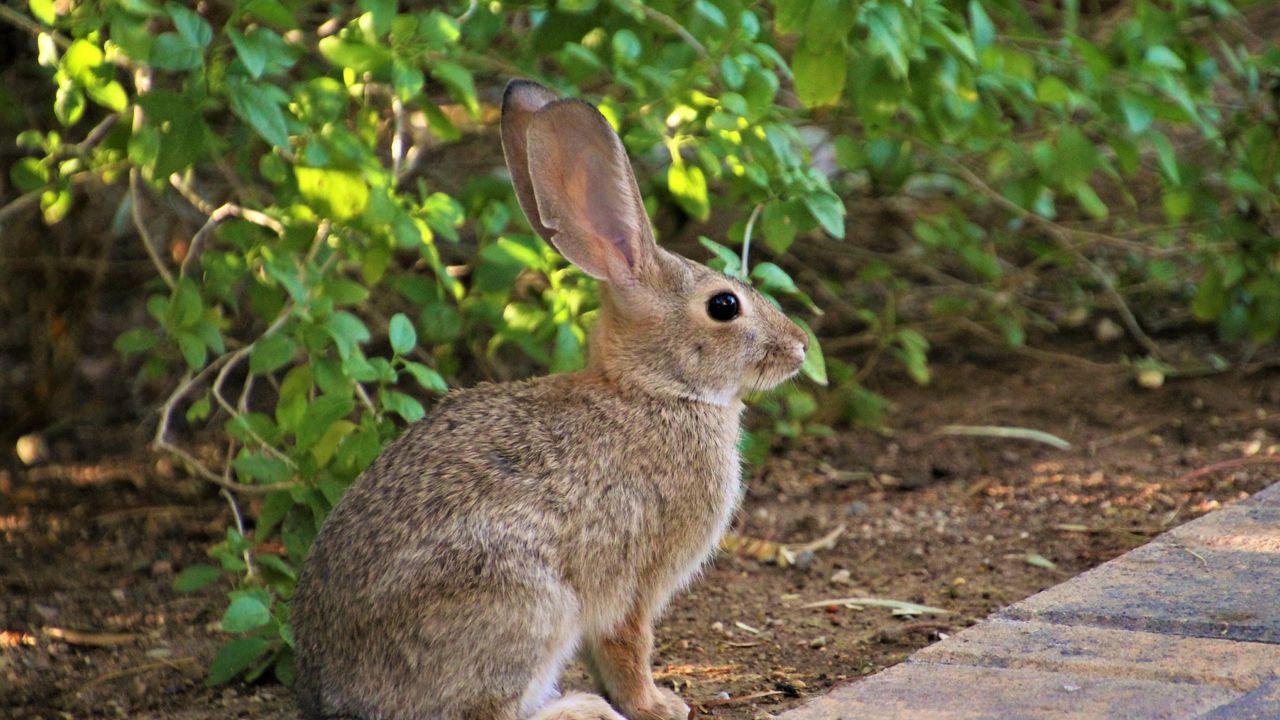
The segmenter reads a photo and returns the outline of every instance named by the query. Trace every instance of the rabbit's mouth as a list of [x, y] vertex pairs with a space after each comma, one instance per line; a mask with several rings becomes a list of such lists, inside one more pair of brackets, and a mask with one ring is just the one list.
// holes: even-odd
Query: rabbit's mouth
[[759, 362], [755, 363], [744, 382], [746, 394], [768, 390], [794, 377], [800, 370], [803, 365], [805, 349], [801, 346], [790, 348], [778, 346], [768, 348]]

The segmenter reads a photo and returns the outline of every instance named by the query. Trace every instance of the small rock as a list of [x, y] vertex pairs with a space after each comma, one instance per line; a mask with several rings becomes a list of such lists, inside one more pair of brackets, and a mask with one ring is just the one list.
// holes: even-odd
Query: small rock
[[717, 699], [723, 700], [727, 700], [731, 698], [730, 694], [726, 691], [722, 691], [716, 695]]
[[858, 516], [866, 514], [869, 508], [868, 508], [867, 504], [861, 501], [853, 501], [846, 506], [845, 511], [846, 515], [851, 516]]
[[825, 635], [823, 636], [819, 636], [810, 640], [809, 645], [812, 648], [816, 649], [825, 647], [829, 641]]
[[805, 550], [797, 554], [795, 558], [794, 565], [797, 569], [806, 570], [812, 567], [816, 561], [816, 556], [814, 552], [809, 550]]
[[725, 627], [723, 622], [717, 621], [711, 624], [711, 630], [719, 633], [723, 633]]
[[126, 601], [126, 596], [125, 592], [123, 588], [113, 588], [110, 592], [110, 596], [115, 600], [122, 603]]
[[1103, 317], [1095, 324], [1094, 331], [1095, 338], [1102, 343], [1108, 343], [1116, 341], [1124, 335], [1123, 329], [1109, 318]]
[[851, 583], [851, 574], [849, 570], [845, 569], [841, 569], [832, 574], [830, 581], [832, 585], [846, 585]]
[[48, 459], [50, 451], [46, 442], [41, 435], [33, 433], [21, 436], [15, 444], [15, 451], [20, 461], [25, 465], [30, 466]]

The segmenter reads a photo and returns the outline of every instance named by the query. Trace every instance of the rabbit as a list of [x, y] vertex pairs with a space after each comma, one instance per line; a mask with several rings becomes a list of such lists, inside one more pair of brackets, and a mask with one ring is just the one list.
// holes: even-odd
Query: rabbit
[[[765, 298], [735, 279], [657, 247], [623, 144], [597, 108], [583, 101], [559, 98], [537, 83], [516, 79], [503, 92], [500, 137], [517, 198], [534, 231], [600, 285], [601, 309], [592, 332], [588, 365], [582, 371], [452, 392], [387, 448], [353, 484], [325, 522], [302, 569], [292, 606], [296, 640], [296, 688], [303, 717], [383, 720], [685, 720], [690, 708], [671, 691], [655, 686], [650, 665], [653, 621], [710, 556], [741, 498], [739, 435], [745, 393], [774, 386], [796, 375], [807, 351], [808, 335]], [[561, 668], [577, 654], [589, 669], [602, 694], [558, 693]]]

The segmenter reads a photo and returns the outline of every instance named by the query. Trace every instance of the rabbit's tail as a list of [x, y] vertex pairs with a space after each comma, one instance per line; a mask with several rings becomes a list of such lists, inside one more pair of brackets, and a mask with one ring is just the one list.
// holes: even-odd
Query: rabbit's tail
[[529, 720], [626, 720], [618, 713], [600, 696], [586, 693], [574, 692], [566, 695], [548, 704], [532, 716]]

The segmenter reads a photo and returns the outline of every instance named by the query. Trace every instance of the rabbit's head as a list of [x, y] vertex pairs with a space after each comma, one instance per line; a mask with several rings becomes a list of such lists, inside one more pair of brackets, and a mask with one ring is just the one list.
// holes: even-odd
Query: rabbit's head
[[551, 91], [533, 82], [512, 81], [504, 93], [501, 124], [505, 157], [520, 204], [534, 229], [572, 263], [601, 282], [601, 311], [592, 345], [592, 364], [615, 381], [650, 392], [730, 406], [749, 391], [767, 389], [794, 375], [802, 364], [807, 345], [807, 334], [762, 296], [744, 283], [657, 247], [624, 146], [604, 117], [591, 105], [575, 99], [558, 99]]

